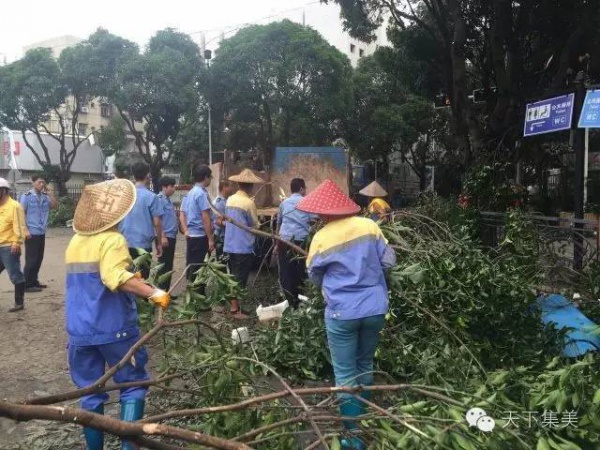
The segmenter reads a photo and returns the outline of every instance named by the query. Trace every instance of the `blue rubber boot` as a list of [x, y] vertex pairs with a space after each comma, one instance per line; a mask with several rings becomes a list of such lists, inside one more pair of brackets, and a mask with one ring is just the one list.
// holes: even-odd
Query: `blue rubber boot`
[[[84, 427], [83, 431], [86, 443], [86, 450], [103, 450], [104, 444], [104, 432], [92, 428]], [[104, 405], [102, 404], [95, 408], [88, 411], [98, 414], [104, 414]]]
[[[121, 407], [120, 416], [121, 420], [131, 422], [139, 420], [143, 417], [145, 400], [137, 400], [132, 400], [121, 401]], [[139, 448], [134, 444], [127, 441], [122, 441], [122, 450], [136, 450]]]
[[[345, 417], [356, 417], [364, 414], [365, 408], [360, 400], [353, 398], [342, 399], [340, 407], [340, 414]], [[362, 440], [357, 436], [352, 436], [341, 440], [341, 447], [345, 450], [365, 450], [366, 446]], [[344, 427], [349, 431], [359, 430], [359, 425], [354, 421], [343, 421]]]

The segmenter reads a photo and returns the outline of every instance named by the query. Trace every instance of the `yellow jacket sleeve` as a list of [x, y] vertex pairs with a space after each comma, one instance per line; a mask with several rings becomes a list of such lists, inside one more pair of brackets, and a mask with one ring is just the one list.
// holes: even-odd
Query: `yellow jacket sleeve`
[[130, 256], [126, 242], [123, 236], [117, 233], [113, 233], [102, 245], [100, 255], [100, 261], [99, 265], [101, 278], [104, 285], [108, 287], [111, 291], [116, 291], [122, 285], [130, 279], [134, 277], [133, 273], [128, 270], [132, 267], [132, 260]]
[[20, 245], [23, 243], [26, 236], [28, 232], [26, 224], [25, 214], [23, 209], [20, 204], [15, 202], [15, 206], [13, 210], [13, 235], [14, 235], [12, 243], [15, 243]]

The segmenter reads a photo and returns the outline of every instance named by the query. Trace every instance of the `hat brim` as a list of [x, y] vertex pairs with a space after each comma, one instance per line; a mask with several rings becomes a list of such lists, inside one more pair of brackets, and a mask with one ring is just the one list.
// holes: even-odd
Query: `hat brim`
[[250, 175], [241, 176], [241, 174], [235, 175], [229, 177], [228, 180], [231, 181], [239, 183], [256, 184], [262, 184], [266, 182], [252, 173], [250, 177]]
[[299, 203], [296, 207], [297, 209], [308, 213], [320, 215], [335, 216], [342, 216], [356, 214], [361, 210], [360, 206], [356, 204], [334, 209], [329, 209], [325, 210], [320, 208], [302, 207]]
[[359, 194], [369, 197], [384, 197], [388, 195], [388, 194], [379, 184], [375, 185], [373, 183], [359, 191]]

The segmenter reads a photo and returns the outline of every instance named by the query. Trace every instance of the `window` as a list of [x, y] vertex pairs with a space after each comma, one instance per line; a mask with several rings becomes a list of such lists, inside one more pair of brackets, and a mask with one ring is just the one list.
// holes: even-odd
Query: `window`
[[104, 103], [101, 106], [101, 116], [104, 117], [111, 117], [112, 115], [112, 107], [110, 104]]
[[363, 49], [359, 49], [359, 57], [363, 57], [364, 55], [364, 51]]
[[87, 129], [88, 125], [84, 123], [80, 123], [78, 124], [79, 134], [81, 136], [86, 136], [87, 134]]
[[350, 51], [351, 53], [355, 53], [356, 47], [354, 44], [350, 44]]
[[79, 107], [78, 112], [82, 114], [86, 114], [89, 113], [89, 107], [85, 104], [80, 104]]

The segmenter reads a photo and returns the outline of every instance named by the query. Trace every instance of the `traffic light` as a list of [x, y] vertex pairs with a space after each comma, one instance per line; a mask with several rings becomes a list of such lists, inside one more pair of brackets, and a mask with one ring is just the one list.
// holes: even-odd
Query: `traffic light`
[[489, 95], [486, 95], [486, 91], [483, 89], [478, 89], [473, 91], [472, 99], [474, 103], [484, 103], [496, 96], [498, 91], [496, 87], [491, 87], [489, 93]]

